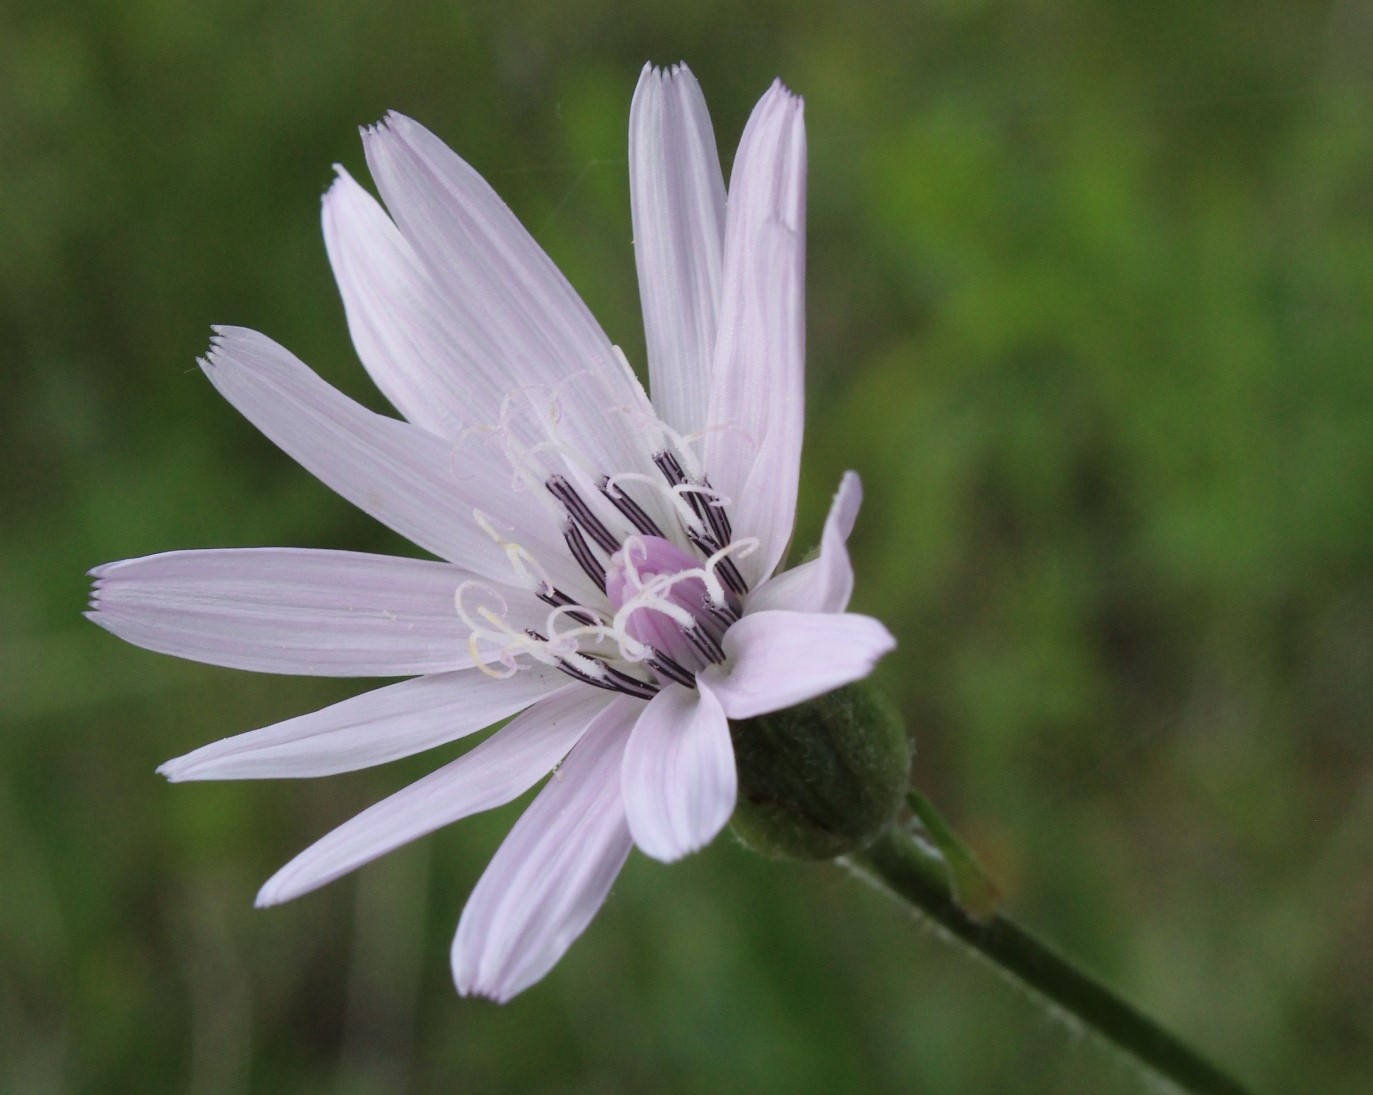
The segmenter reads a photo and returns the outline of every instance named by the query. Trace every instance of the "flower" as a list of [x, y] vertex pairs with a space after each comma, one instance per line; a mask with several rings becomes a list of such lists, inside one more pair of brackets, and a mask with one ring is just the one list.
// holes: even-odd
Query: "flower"
[[386, 209], [342, 170], [322, 201], [325, 240], [359, 358], [404, 421], [373, 413], [331, 388], [285, 349], [253, 330], [219, 326], [201, 366], [215, 387], [276, 444], [331, 488], [442, 561], [305, 549], [180, 550], [96, 568], [90, 618], [123, 639], [158, 652], [259, 672], [411, 678], [299, 717], [210, 744], [159, 768], [171, 780], [320, 776], [375, 765], [469, 735], [512, 715], [514, 720], [464, 755], [358, 815], [297, 856], [261, 888], [260, 907], [298, 897], [439, 826], [512, 800], [555, 771], [499, 848], [465, 906], [451, 952], [458, 991], [506, 1000], [545, 975], [598, 910], [633, 845], [665, 862], [702, 847], [729, 821], [738, 784], [729, 722], [787, 708], [866, 675], [894, 641], [877, 620], [844, 612], [854, 580], [845, 545], [861, 500], [857, 475], [843, 477], [814, 560], [774, 575], [793, 531], [803, 420], [805, 142], [801, 101], [776, 82], [755, 108], [741, 139], [727, 199], [706, 107], [695, 78], [681, 67], [643, 70], [629, 116], [632, 215], [654, 403], [559, 271], [477, 173], [421, 125], [394, 113], [362, 133], [367, 159]]

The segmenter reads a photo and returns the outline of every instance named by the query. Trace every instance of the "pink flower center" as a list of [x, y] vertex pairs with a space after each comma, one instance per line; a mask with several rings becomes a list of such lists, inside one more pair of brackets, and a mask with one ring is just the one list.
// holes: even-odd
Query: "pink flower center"
[[689, 479], [675, 455], [661, 451], [651, 457], [666, 481], [659, 488], [687, 546], [670, 541], [653, 515], [625, 491], [622, 481], [642, 481], [642, 476], [601, 477], [590, 492], [561, 475], [552, 475], [543, 484], [566, 512], [561, 531], [570, 557], [598, 593], [581, 602], [558, 585], [528, 552], [483, 525], [505, 548], [520, 578], [550, 610], [543, 624], [516, 630], [506, 622], [502, 595], [490, 591], [500, 607], [472, 603], [469, 595], [481, 582], [463, 582], [455, 596], [458, 613], [471, 630], [469, 644], [494, 643], [499, 648], [487, 670], [496, 676], [518, 672], [517, 655], [525, 654], [587, 684], [647, 700], [670, 682], [694, 688], [698, 671], [726, 661], [723, 636], [741, 616], [748, 587], [733, 558], [754, 550], [756, 539], [735, 539], [721, 500], [703, 477]]
[[661, 675], [676, 679], [675, 668], [690, 676], [710, 663], [724, 660], [720, 640], [729, 621], [710, 600], [700, 561], [666, 539], [657, 536], [645, 535], [630, 537], [610, 559], [604, 588], [619, 626], [632, 639], [652, 648], [656, 656], [647, 659]]

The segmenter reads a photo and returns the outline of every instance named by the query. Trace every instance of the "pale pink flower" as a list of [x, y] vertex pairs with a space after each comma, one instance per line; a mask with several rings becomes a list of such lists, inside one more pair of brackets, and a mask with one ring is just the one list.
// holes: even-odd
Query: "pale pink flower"
[[367, 161], [386, 208], [342, 171], [322, 201], [325, 240], [359, 358], [405, 421], [378, 415], [350, 400], [261, 333], [220, 326], [201, 365], [213, 385], [266, 435], [330, 487], [443, 562], [307, 549], [184, 550], [97, 567], [91, 618], [121, 638], [153, 650], [230, 667], [277, 673], [411, 678], [318, 711], [209, 745], [161, 766], [169, 780], [313, 777], [381, 764], [516, 718], [464, 755], [357, 816], [298, 855], [262, 887], [259, 906], [296, 898], [435, 828], [512, 800], [554, 771], [497, 852], [466, 904], [451, 951], [457, 989], [505, 1000], [542, 977], [595, 915], [632, 846], [668, 861], [706, 845], [728, 821], [736, 800], [736, 771], [728, 721], [784, 709], [866, 675], [894, 641], [877, 620], [844, 612], [854, 580], [845, 545], [861, 499], [857, 476], [843, 477], [814, 559], [775, 576], [793, 529], [803, 422], [805, 140], [801, 100], [776, 83], [756, 106], [740, 141], [727, 198], [707, 111], [696, 80], [684, 67], [643, 71], [630, 113], [630, 163], [634, 234], [654, 402], [555, 266], [476, 172], [423, 127], [395, 113], [362, 134]]

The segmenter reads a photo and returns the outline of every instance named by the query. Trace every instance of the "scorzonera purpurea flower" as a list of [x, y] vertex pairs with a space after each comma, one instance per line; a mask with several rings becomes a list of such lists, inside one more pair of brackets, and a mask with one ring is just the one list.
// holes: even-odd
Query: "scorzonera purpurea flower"
[[214, 743], [161, 766], [170, 780], [320, 776], [380, 764], [514, 719], [469, 752], [342, 825], [284, 866], [259, 892], [260, 906], [295, 898], [437, 827], [514, 799], [556, 769], [498, 850], [464, 908], [451, 957], [458, 990], [506, 999], [543, 977], [598, 910], [632, 846], [668, 861], [706, 845], [732, 816], [738, 783], [729, 722], [788, 708], [867, 675], [894, 640], [877, 620], [845, 612], [854, 580], [845, 545], [861, 499], [856, 475], [843, 477], [814, 560], [775, 574], [793, 531], [803, 423], [805, 137], [801, 101], [777, 82], [758, 103], [744, 131], [726, 194], [706, 106], [693, 76], [682, 66], [642, 73], [629, 117], [632, 212], [653, 402], [566, 280], [480, 176], [424, 127], [395, 113], [362, 134], [367, 160], [385, 207], [342, 171], [322, 201], [325, 240], [359, 358], [404, 420], [375, 414], [335, 391], [280, 345], [247, 328], [218, 327], [202, 367], [216, 388], [277, 445], [334, 490], [438, 558], [434, 561], [307, 549], [182, 550], [97, 567], [91, 617], [110, 632], [148, 649], [229, 667], [276, 673], [411, 678], [303, 716]]

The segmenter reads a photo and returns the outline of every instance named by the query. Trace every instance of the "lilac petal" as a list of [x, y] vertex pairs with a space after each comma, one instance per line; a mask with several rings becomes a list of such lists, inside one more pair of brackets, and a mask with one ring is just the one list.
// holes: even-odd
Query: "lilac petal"
[[363, 135], [367, 160], [389, 212], [442, 291], [453, 329], [464, 332], [467, 366], [497, 408], [508, 394], [541, 401], [539, 416], [555, 424], [562, 437], [588, 456], [596, 474], [654, 470], [645, 455], [661, 446], [646, 395], [575, 291], [490, 186], [443, 142], [415, 121], [393, 112]]
[[456, 820], [507, 803], [526, 791], [564, 757], [607, 701], [602, 693], [572, 684], [543, 700], [469, 752], [352, 818], [295, 857], [263, 885], [255, 902], [260, 907], [282, 903], [324, 885], [378, 857]]
[[503, 679], [472, 672], [432, 674], [377, 689], [314, 712], [218, 741], [163, 764], [157, 771], [176, 783], [186, 780], [314, 777], [361, 769], [417, 753], [481, 730], [530, 706], [566, 684], [567, 677], [550, 667], [534, 665]]
[[749, 597], [750, 611], [777, 609], [794, 611], [840, 613], [847, 608], [853, 590], [854, 576], [846, 545], [862, 501], [861, 481], [855, 472], [849, 471], [843, 476], [823, 529], [819, 551], [816, 557], [771, 578]]
[[621, 780], [628, 822], [637, 847], [662, 862], [675, 860], [708, 844], [731, 817], [737, 793], [737, 775], [728, 722], [718, 698], [704, 681], [697, 690], [675, 685], [666, 687], [643, 709], [626, 748]]
[[510, 832], [477, 884], [462, 915], [452, 947], [452, 968], [458, 991], [505, 1001], [543, 977], [584, 929], [603, 902], [633, 844], [625, 818], [620, 775], [626, 740], [643, 703], [623, 697], [612, 699]]
[[705, 460], [714, 487], [726, 495], [737, 536], [757, 536], [761, 549], [738, 562], [747, 580], [755, 586], [772, 573], [786, 549], [794, 520], [804, 413], [805, 138], [802, 102], [777, 82], [762, 98], [746, 126], [733, 168], [729, 190], [718, 342], [713, 365]]
[[509, 581], [514, 575], [504, 549], [476, 522], [475, 510], [518, 532], [517, 538], [538, 556], [564, 551], [556, 523], [548, 520], [537, 496], [509, 489], [509, 469], [498, 463], [486, 445], [475, 439], [467, 445], [446, 441], [418, 427], [371, 412], [330, 387], [289, 352], [261, 334], [244, 328], [218, 327], [210, 351], [201, 364], [212, 384], [270, 439], [329, 487], [424, 549], [498, 581]]
[[727, 716], [732, 719], [748, 718], [793, 706], [868, 675], [879, 658], [895, 647], [895, 640], [881, 623], [871, 617], [849, 614], [766, 611], [748, 614], [726, 633], [723, 646], [730, 659], [727, 669], [706, 672]]
[[464, 668], [473, 665], [468, 643], [470, 631], [456, 614], [454, 592], [470, 574], [446, 563], [338, 551], [266, 548], [176, 551], [96, 567], [90, 619], [125, 640], [150, 650], [217, 665], [263, 672], [328, 676], [405, 676]]
[[662, 420], [684, 435], [699, 433], [705, 425], [711, 363], [716, 338], [725, 214], [725, 189], [709, 114], [699, 85], [684, 63], [665, 71], [645, 65], [630, 110], [629, 163], [634, 244], [647, 341], [649, 377], [654, 406]]
[[343, 301], [353, 343], [364, 366], [391, 403], [412, 422], [442, 436], [456, 437], [473, 418], [473, 401], [463, 382], [466, 361], [446, 328], [444, 310], [436, 288], [418, 257], [378, 202], [342, 169], [336, 166], [337, 178], [322, 200], [322, 220], [327, 251]]

